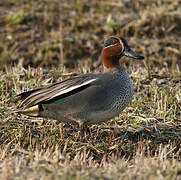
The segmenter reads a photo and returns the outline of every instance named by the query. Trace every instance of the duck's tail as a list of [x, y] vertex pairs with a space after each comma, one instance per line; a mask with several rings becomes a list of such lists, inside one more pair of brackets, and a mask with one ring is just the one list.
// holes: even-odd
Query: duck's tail
[[18, 113], [26, 115], [35, 117], [39, 116], [39, 105], [36, 105], [25, 109], [21, 109], [9, 110], [8, 113], [13, 114], [14, 113]]

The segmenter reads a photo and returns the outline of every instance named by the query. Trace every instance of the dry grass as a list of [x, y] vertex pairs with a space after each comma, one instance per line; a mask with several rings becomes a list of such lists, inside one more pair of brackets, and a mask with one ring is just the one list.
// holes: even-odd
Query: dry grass
[[[180, 29], [180, 14], [181, 6], [179, 0], [173, 1], [166, 0], [152, 1], [145, 1], [141, 0], [128, 2], [116, 1], [87, 1], [83, 2], [79, 0], [74, 2], [53, 0], [49, 1], [40, 0], [22, 1], [20, 5], [17, 0], [1, 1], [0, 20], [0, 62], [1, 66], [0, 75], [0, 173], [0, 179], [93, 179], [181, 179], [181, 123], [181, 73], [180, 52], [181, 48]], [[77, 125], [65, 124], [50, 120], [38, 118], [32, 118], [15, 114], [9, 114], [8, 110], [16, 107], [15, 96], [22, 91], [51, 83], [82, 73], [101, 71], [102, 67], [98, 59], [103, 41], [106, 36], [117, 34], [125, 36], [131, 46], [146, 57], [146, 61], [138, 62], [124, 58], [121, 64], [128, 71], [134, 82], [135, 94], [130, 105], [124, 111], [121, 115], [105, 124], [90, 126], [90, 134], [79, 140], [79, 129]], [[9, 9], [13, 12], [9, 15]]]

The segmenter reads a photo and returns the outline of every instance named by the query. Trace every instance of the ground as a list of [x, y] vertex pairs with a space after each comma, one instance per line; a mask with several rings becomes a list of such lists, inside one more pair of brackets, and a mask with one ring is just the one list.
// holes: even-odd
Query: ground
[[[0, 6], [0, 106], [0, 179], [7, 179], [93, 179], [181, 179], [181, 98], [181, 15], [181, 5], [179, 1], [161, 0], [157, 1], [153, 0], [146, 1], [138, 0], [113, 1], [109, 0], [103, 1], [97, 0], [93, 1], [50, 0], [1, 0]], [[127, 40], [132, 49], [145, 56], [145, 61], [138, 61], [125, 58], [121, 58], [121, 65], [130, 75], [134, 83], [134, 95], [130, 104], [119, 116], [106, 123], [90, 126], [90, 133], [81, 139], [78, 125], [68, 124], [62, 124], [54, 120], [29, 117], [10, 112], [17, 107], [16, 94], [34, 88], [43, 86], [82, 73], [102, 71], [100, 52], [104, 41], [108, 37], [116, 34], [122, 36]]]

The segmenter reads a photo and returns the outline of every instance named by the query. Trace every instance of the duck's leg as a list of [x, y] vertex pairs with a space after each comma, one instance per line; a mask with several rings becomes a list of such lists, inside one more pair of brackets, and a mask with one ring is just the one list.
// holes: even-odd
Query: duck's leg
[[89, 127], [85, 124], [81, 122], [79, 124], [79, 129], [80, 131], [79, 136], [82, 141], [84, 138], [85, 137], [88, 135], [90, 135], [90, 131]]
[[79, 129], [80, 133], [79, 131], [80, 135], [80, 138], [82, 141], [83, 137], [87, 136], [86, 135], [85, 130], [84, 123], [80, 122], [79, 125]]
[[81, 128], [82, 135], [85, 137], [88, 135], [90, 135], [90, 131], [89, 127], [85, 124], [83, 124]]
[[61, 139], [63, 139], [63, 123], [61, 121], [59, 125], [59, 130]]
[[75, 119], [74, 117], [70, 116], [68, 116], [69, 120], [70, 118], [72, 122], [74, 122], [78, 123], [79, 127], [79, 130], [77, 138], [82, 140], [83, 138], [87, 136], [87, 132], [90, 136], [90, 130], [86, 124], [82, 121], [79, 119]]

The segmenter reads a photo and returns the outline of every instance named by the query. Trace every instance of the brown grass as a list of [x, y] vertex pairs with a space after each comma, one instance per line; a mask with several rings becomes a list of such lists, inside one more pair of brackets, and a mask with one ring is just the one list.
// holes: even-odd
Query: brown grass
[[[55, 0], [49, 1], [25, 1], [20, 3], [16, 0], [0, 1], [0, 17], [0, 65], [0, 143], [0, 179], [105, 179], [181, 179], [181, 169], [181, 123], [181, 73], [180, 52], [181, 48], [180, 29], [180, 14], [181, 6], [179, 0], [173, 1], [166, 0], [152, 1], [146, 1], [142, 0], [126, 2], [118, 1], [74, 1], [59, 1]], [[56, 121], [38, 118], [32, 118], [15, 114], [9, 114], [8, 111], [16, 107], [15, 96], [22, 91], [52, 83], [82, 73], [101, 71], [100, 54], [101, 47], [105, 38], [114, 34], [119, 34], [127, 39], [131, 47], [145, 56], [146, 60], [142, 62], [135, 61], [124, 58], [120, 64], [128, 71], [134, 82], [135, 94], [130, 105], [119, 116], [105, 124], [90, 126], [90, 134], [80, 139], [78, 125], [62, 124]], [[9, 15], [10, 10], [14, 14]]]

